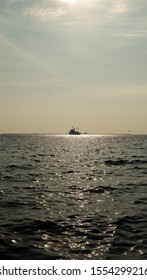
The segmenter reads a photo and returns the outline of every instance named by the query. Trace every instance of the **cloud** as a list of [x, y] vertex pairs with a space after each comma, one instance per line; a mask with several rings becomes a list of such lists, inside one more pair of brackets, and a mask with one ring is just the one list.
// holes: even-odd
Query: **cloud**
[[37, 5], [31, 8], [27, 8], [24, 13], [25, 16], [29, 16], [34, 17], [40, 19], [38, 20], [46, 21], [60, 17], [64, 15], [67, 11], [65, 9], [61, 8], [54, 8], [46, 7], [45, 5], [39, 6], [41, 5]]
[[129, 3], [124, 1], [115, 1], [115, 2], [110, 12], [113, 14], [123, 14], [129, 11], [130, 9]]
[[134, 32], [129, 33], [125, 36], [131, 39], [136, 38], [147, 38], [147, 30], [146, 29], [144, 30], [145, 29], [136, 30], [138, 29], [134, 30]]
[[99, 3], [101, 7], [101, 0], [54, 0], [44, 0], [40, 2], [39, 2], [31, 7], [25, 9], [24, 14], [26, 16], [28, 16], [36, 18], [43, 21], [48, 21], [56, 19], [64, 16], [70, 14], [70, 15], [74, 15], [75, 17], [79, 14], [82, 18], [82, 12], [83, 10], [87, 10], [92, 8], [94, 9], [98, 2]]
[[31, 7], [24, 10], [24, 15], [27, 16], [33, 17], [38, 19], [42, 21], [48, 21], [61, 17], [67, 13], [67, 9], [66, 5], [61, 4], [59, 0], [44, 0], [40, 2], [39, 2]]

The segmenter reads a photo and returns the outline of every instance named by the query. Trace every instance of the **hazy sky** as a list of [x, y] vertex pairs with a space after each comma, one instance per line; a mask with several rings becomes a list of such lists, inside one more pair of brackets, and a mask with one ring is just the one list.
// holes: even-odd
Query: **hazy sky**
[[130, 130], [134, 133], [147, 133], [147, 0], [0, 0], [0, 132], [66, 132], [73, 126], [78, 127], [82, 132], [111, 133], [126, 133]]

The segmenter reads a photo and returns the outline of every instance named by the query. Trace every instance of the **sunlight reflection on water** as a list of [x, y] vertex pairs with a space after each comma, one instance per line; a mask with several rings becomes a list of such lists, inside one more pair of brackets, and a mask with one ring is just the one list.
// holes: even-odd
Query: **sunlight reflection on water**
[[[110, 136], [82, 135], [78, 136], [60, 135], [32, 135], [28, 136], [22, 135], [0, 137], [1, 156], [0, 169], [1, 222], [0, 249], [7, 258], [42, 258], [81, 259], [126, 258], [146, 258], [147, 254], [146, 238], [146, 187], [145, 174], [147, 174], [147, 138], [142, 136]], [[16, 245], [20, 250], [12, 250]], [[20, 249], [26, 245], [26, 251]]]

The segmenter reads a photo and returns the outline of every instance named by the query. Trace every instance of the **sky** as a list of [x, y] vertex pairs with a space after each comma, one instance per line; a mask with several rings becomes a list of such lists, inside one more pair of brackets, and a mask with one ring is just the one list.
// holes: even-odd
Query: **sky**
[[0, 0], [0, 133], [67, 133], [72, 126], [78, 128], [81, 132], [96, 133], [124, 133], [147, 134], [147, 20], [147, 0]]

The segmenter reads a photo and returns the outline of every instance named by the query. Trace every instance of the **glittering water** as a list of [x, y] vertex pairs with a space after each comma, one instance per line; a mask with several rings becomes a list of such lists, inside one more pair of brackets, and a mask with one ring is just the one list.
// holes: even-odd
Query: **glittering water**
[[147, 136], [140, 135], [114, 136], [82, 135], [78, 136], [60, 135], [0, 135], [0, 259], [147, 259], [147, 254], [147, 180]]

